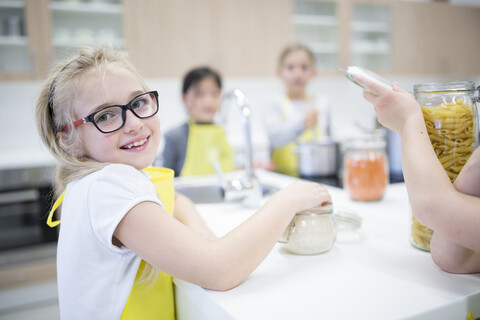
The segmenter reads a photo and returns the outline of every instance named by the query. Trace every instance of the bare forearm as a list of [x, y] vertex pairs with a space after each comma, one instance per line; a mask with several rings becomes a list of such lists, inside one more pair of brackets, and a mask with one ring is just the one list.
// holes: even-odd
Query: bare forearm
[[216, 237], [213, 233], [208, 227], [205, 222], [199, 214], [194, 205], [192, 201], [186, 197], [180, 194], [176, 193], [175, 196], [174, 217], [183, 224], [201, 236], [207, 239], [212, 240], [216, 239]]
[[294, 209], [276, 202], [269, 202], [260, 209], [256, 214], [251, 217], [241, 225], [217, 241], [214, 251], [221, 256], [221, 260], [227, 262], [224, 270], [224, 275], [227, 279], [223, 282], [228, 283], [227, 287], [234, 287], [243, 281], [264, 259], [274, 246], [282, 233], [293, 217], [295, 213]]
[[267, 203], [245, 222], [220, 239], [210, 240], [191, 231], [188, 227], [166, 214], [157, 214], [165, 209], [161, 209], [157, 204], [149, 202], [143, 202], [132, 208], [117, 227], [114, 235], [125, 245], [151, 264], [171, 275], [208, 288], [218, 290], [227, 290], [241, 283], [260, 262], [264, 259], [296, 212], [326, 203], [331, 202], [331, 198], [326, 190], [318, 184], [304, 181], [298, 181], [273, 196]]
[[405, 130], [401, 133], [402, 141], [402, 157], [405, 179], [413, 213], [420, 222], [433, 230], [436, 234], [471, 250], [480, 251], [480, 235], [478, 231], [480, 224], [480, 198], [473, 197], [459, 192], [454, 188], [432, 149], [426, 131], [419, 122], [413, 121], [405, 126]]
[[423, 119], [420, 115], [409, 119], [400, 133], [401, 137], [402, 157], [402, 164], [409, 197], [413, 210], [418, 220], [424, 225], [431, 226], [435, 217], [432, 213], [442, 209], [442, 202], [446, 195], [455, 191], [449, 179], [434, 152], [432, 147], [424, 124]]
[[477, 148], [471, 156], [463, 168], [455, 181], [454, 186], [459, 192], [473, 196], [480, 197], [480, 148]]

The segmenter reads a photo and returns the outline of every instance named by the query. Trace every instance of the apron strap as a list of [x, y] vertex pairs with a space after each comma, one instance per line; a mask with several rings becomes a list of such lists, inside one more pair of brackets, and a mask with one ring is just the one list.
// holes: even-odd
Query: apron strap
[[60, 196], [55, 202], [53, 206], [48, 215], [47, 221], [47, 225], [52, 228], [58, 226], [62, 220], [52, 221], [53, 217], [53, 215], [56, 210], [60, 205], [63, 201], [65, 194], [66, 191], [63, 191], [63, 192]]

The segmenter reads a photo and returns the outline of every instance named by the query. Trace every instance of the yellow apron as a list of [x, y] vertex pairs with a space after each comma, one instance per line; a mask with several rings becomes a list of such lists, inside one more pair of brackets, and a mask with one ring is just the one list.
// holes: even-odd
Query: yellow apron
[[191, 120], [189, 122], [189, 131], [187, 147], [184, 165], [179, 176], [186, 176], [207, 174], [211, 174], [215, 173], [213, 162], [218, 162], [224, 172], [234, 171], [233, 158], [233, 151], [226, 138], [224, 130], [218, 125], [203, 124], [198, 125]]
[[[294, 150], [297, 143], [295, 142], [290, 142], [282, 147], [274, 149], [271, 156], [273, 162], [275, 166], [275, 171], [279, 173], [297, 177], [299, 176], [298, 157]], [[323, 135], [323, 133], [317, 128], [311, 130], [306, 130], [299, 136], [298, 141], [301, 142], [311, 141]], [[286, 95], [282, 101], [281, 111], [282, 119], [282, 123], [287, 121], [287, 109], [290, 99]]]
[[[147, 263], [142, 260], [137, 271], [136, 278], [120, 319], [153, 319], [170, 320], [175, 319], [175, 304], [172, 279], [170, 275], [160, 272], [158, 278], [154, 283], [150, 282], [144, 282], [140, 283], [139, 280]], [[173, 214], [174, 200], [174, 187], [173, 183], [174, 171], [166, 168], [157, 168], [153, 167], [145, 169], [150, 179], [154, 184], [156, 189], [157, 195], [164, 205], [167, 212], [171, 215]], [[60, 197], [55, 202], [47, 218], [47, 224], [51, 227], [56, 227], [61, 221], [52, 221], [53, 214], [63, 200], [65, 194], [65, 190]]]

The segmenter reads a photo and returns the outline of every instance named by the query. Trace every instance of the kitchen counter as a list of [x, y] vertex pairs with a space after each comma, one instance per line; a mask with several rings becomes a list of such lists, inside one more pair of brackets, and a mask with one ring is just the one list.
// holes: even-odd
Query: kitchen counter
[[[352, 202], [345, 191], [338, 188], [326, 186], [333, 198], [334, 206], [353, 210], [363, 218], [363, 224], [358, 231], [339, 231], [335, 245], [328, 253], [310, 256], [292, 255], [283, 250], [281, 244], [277, 244], [266, 258], [242, 284], [226, 292], [207, 290], [178, 279], [174, 280], [176, 288], [177, 319], [387, 319], [465, 319], [469, 310], [475, 317], [480, 317], [480, 275], [454, 275], [441, 271], [433, 262], [429, 253], [416, 249], [409, 243], [410, 219], [408, 197], [403, 182], [389, 185], [383, 200], [374, 202]], [[255, 210], [242, 208], [238, 203], [198, 204], [197, 209], [217, 236], [222, 236], [249, 217]], [[291, 183], [294, 178], [259, 170], [257, 174], [262, 183], [283, 187]]]

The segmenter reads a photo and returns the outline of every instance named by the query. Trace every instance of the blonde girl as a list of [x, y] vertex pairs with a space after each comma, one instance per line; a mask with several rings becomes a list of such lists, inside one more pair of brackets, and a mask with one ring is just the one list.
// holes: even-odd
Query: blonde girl
[[278, 74], [284, 83], [285, 91], [281, 94], [272, 95], [265, 103], [263, 109], [264, 114], [263, 118], [266, 130], [270, 140], [272, 149], [272, 160], [278, 172], [294, 176], [298, 176], [298, 162], [293, 150], [295, 142], [310, 140], [330, 133], [329, 102], [325, 95], [318, 93], [311, 95], [307, 92], [309, 82], [316, 75], [315, 62], [315, 56], [309, 48], [301, 44], [294, 44], [284, 49], [279, 58], [278, 67]]
[[174, 305], [170, 275], [213, 290], [227, 290], [241, 283], [264, 259], [296, 212], [332, 201], [324, 188], [317, 184], [303, 181], [296, 182], [276, 194], [248, 220], [223, 237], [218, 239], [212, 234], [188, 199], [177, 194], [173, 215], [168, 214], [144, 170], [153, 163], [160, 140], [160, 124], [158, 116], [158, 94], [148, 88], [122, 52], [104, 48], [98, 49], [83, 49], [78, 56], [62, 62], [54, 69], [42, 88], [36, 109], [36, 114], [40, 135], [48, 148], [58, 160], [55, 187], [58, 195], [65, 189], [62, 207], [62, 218], [58, 244], [57, 259], [59, 302], [61, 317], [67, 319], [174, 319]]

